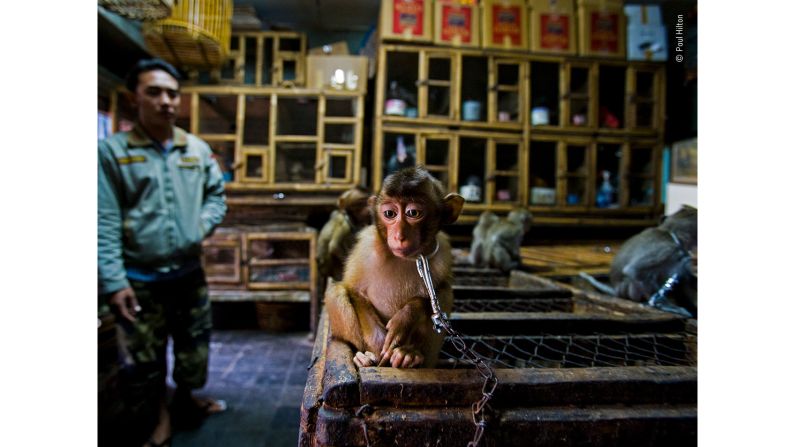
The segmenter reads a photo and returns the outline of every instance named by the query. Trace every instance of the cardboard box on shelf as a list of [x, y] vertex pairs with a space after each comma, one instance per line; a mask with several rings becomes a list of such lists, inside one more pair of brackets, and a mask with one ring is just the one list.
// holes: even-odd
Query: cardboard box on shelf
[[578, 0], [579, 54], [585, 56], [626, 58], [626, 19], [623, 8], [623, 0]]
[[480, 47], [480, 11], [477, 3], [448, 0], [436, 0], [434, 7], [434, 42], [437, 44], [468, 47]]
[[663, 25], [661, 10], [659, 5], [625, 5], [624, 10], [627, 20], [627, 25]]
[[432, 0], [383, 0], [381, 4], [380, 19], [380, 39], [422, 42], [431, 42], [433, 37], [432, 26]]
[[353, 91], [366, 93], [368, 66], [368, 58], [364, 56], [342, 56], [308, 55], [307, 60], [308, 81], [306, 87], [328, 90]]
[[630, 24], [627, 28], [627, 60], [652, 61], [663, 61], [667, 60], [667, 54], [668, 50], [666, 28], [664, 25], [654, 25]]
[[577, 50], [576, 30], [577, 31], [574, 0], [530, 0], [528, 4], [530, 9], [529, 31], [530, 35], [530, 51], [541, 53], [566, 54], [575, 54]]
[[528, 49], [528, 32], [527, 9], [523, 0], [483, 0], [482, 7], [482, 46], [486, 48], [505, 49]]

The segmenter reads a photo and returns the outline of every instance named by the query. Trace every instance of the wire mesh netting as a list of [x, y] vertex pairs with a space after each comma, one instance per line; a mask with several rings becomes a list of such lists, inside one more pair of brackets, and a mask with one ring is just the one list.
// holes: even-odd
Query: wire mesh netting
[[453, 285], [470, 286], [489, 286], [504, 287], [508, 286], [509, 280], [507, 276], [475, 274], [472, 273], [468, 274], [460, 274], [454, 275]]
[[[651, 365], [668, 366], [695, 366], [695, 355], [691, 347], [695, 340], [692, 335], [673, 333], [675, 334], [644, 333], [640, 334], [609, 334], [573, 335], [463, 336], [465, 343], [496, 368], [563, 368], [647, 366]], [[470, 364], [462, 360], [460, 353], [455, 349], [448, 336], [440, 354], [439, 367], [456, 368], [470, 368]]]
[[453, 308], [453, 312], [553, 312], [557, 311], [564, 312], [572, 312], [574, 304], [570, 298], [550, 298], [548, 299], [471, 299], [454, 301]]

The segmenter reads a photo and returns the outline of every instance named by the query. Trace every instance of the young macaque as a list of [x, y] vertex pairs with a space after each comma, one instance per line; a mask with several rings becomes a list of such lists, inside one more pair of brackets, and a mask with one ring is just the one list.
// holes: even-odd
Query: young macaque
[[442, 184], [421, 167], [410, 167], [391, 174], [386, 178], [379, 194], [368, 199], [376, 223], [363, 229], [346, 263], [342, 281], [333, 283], [326, 291], [325, 299], [332, 335], [350, 344], [355, 351], [354, 362], [358, 367], [388, 365], [405, 368], [434, 366], [444, 339], [443, 335], [435, 333], [432, 326], [430, 297], [417, 271], [416, 260], [420, 254], [425, 255], [430, 265], [432, 280], [442, 311], [450, 312], [452, 308], [452, 253], [447, 236], [440, 232], [441, 225], [456, 222], [465, 201], [459, 194], [445, 194]]
[[474, 265], [496, 268], [507, 272], [520, 266], [521, 262], [520, 250], [522, 241], [532, 222], [532, 216], [530, 212], [521, 208], [512, 210], [505, 219], [499, 219], [492, 213], [487, 211], [481, 214], [478, 223], [473, 231], [473, 239], [470, 250], [470, 262]]
[[358, 186], [342, 193], [338, 199], [338, 209], [333, 211], [328, 221], [320, 231], [317, 242], [317, 262], [319, 275], [324, 281], [329, 275], [336, 281], [341, 280], [344, 268], [344, 263], [355, 243], [357, 234], [361, 229], [370, 224], [372, 220], [368, 200], [370, 193], [367, 189]]

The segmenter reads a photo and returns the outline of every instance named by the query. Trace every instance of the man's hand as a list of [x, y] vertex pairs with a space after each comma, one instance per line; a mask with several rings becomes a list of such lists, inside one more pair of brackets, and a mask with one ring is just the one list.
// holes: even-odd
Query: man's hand
[[127, 287], [116, 292], [112, 295], [109, 301], [110, 305], [118, 310], [122, 317], [132, 322], [136, 321], [135, 314], [141, 309], [137, 301], [134, 291], [131, 287]]

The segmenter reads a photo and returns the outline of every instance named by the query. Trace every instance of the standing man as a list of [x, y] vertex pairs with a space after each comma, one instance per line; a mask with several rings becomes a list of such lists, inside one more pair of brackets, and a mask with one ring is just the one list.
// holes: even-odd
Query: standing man
[[[118, 133], [98, 144], [98, 281], [100, 298], [109, 304], [124, 332], [124, 346], [134, 363], [130, 389], [139, 392], [157, 417], [155, 427], [145, 446], [169, 445], [171, 436], [171, 412], [182, 421], [198, 424], [205, 416], [225, 410], [224, 401], [195, 397], [192, 392], [206, 383], [211, 319], [205, 276], [200, 263], [201, 243], [222, 220], [226, 212], [222, 174], [208, 144], [174, 125], [180, 103], [180, 75], [174, 67], [159, 59], [141, 60], [127, 76], [126, 84], [137, 112], [137, 120], [133, 131]], [[174, 363], [173, 378], [177, 387], [170, 412], [166, 398], [166, 346], [169, 335], [173, 339]]]

